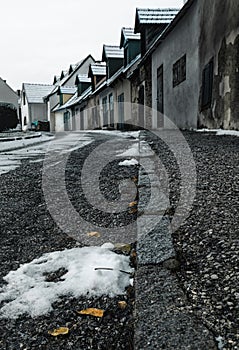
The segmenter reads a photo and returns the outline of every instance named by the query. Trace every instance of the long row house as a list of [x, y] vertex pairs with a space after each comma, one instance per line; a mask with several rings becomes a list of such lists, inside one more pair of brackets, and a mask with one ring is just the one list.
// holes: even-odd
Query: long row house
[[238, 20], [239, 2], [232, 0], [223, 1], [217, 0], [188, 0], [181, 9], [146, 9], [136, 8], [134, 28], [122, 28], [119, 42], [115, 45], [104, 45], [102, 49], [102, 59], [98, 62], [90, 55], [76, 64], [71, 64], [68, 70], [61, 72], [60, 76], [55, 76], [52, 85], [32, 84], [23, 84], [21, 98], [22, 128], [30, 128], [35, 121], [48, 120], [51, 130], [55, 132], [103, 128], [156, 128], [167, 127], [169, 120], [181, 129], [210, 128], [239, 129], [239, 24]]

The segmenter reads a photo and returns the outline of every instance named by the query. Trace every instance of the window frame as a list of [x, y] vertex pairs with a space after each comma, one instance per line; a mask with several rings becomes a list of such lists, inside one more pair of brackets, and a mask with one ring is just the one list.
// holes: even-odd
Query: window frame
[[179, 85], [184, 81], [185, 81], [187, 76], [186, 72], [187, 68], [187, 63], [186, 54], [185, 54], [173, 64], [173, 88], [174, 88]]

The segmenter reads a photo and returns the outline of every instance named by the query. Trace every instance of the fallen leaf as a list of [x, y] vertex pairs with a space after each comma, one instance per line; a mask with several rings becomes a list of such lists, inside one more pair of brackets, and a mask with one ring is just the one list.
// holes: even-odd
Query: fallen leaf
[[133, 182], [137, 182], [138, 180], [138, 178], [137, 177], [133, 177], [132, 180]]
[[48, 335], [49, 334], [53, 336], [65, 335], [69, 333], [69, 328], [65, 327], [59, 327], [61, 328], [57, 328], [53, 330], [48, 331]]
[[128, 207], [129, 205], [129, 207], [133, 207], [137, 205], [137, 201], [132, 201], [134, 202], [129, 203]]
[[93, 308], [89, 308], [79, 311], [77, 311], [77, 313], [85, 315], [89, 315], [97, 317], [103, 317], [104, 313], [104, 310]]
[[129, 214], [133, 214], [137, 212], [137, 208], [133, 208], [129, 210]]
[[101, 234], [99, 232], [95, 231], [96, 232], [90, 232], [86, 234], [90, 237], [97, 237], [97, 238], [101, 237]]
[[114, 246], [116, 250], [118, 250], [128, 253], [131, 251], [131, 246], [130, 244], [122, 243], [115, 243], [115, 245]]
[[125, 309], [127, 305], [128, 304], [124, 301], [119, 301], [118, 303], [118, 307], [122, 309]]

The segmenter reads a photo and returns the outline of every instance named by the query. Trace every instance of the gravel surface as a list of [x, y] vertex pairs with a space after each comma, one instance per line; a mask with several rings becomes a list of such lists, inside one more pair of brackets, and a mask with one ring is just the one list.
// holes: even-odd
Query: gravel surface
[[[238, 221], [239, 199], [239, 138], [230, 136], [217, 136], [208, 133], [204, 134], [185, 131], [184, 135], [191, 148], [196, 165], [197, 173], [197, 181], [196, 196], [187, 220], [173, 235], [174, 245], [180, 265], [180, 269], [176, 274], [183, 290], [187, 297], [191, 310], [197, 317], [219, 340], [220, 350], [239, 349], [239, 259], [238, 255], [239, 249]], [[170, 207], [167, 211], [168, 215], [172, 217], [179, 200], [180, 195], [179, 188], [180, 178], [177, 164], [170, 150], [161, 142], [151, 135], [147, 138], [151, 141], [151, 145], [158, 153], [170, 177]], [[183, 147], [175, 134], [175, 142], [178, 142], [177, 148]]]
[[[187, 299], [187, 313], [193, 313], [199, 322], [208, 328], [219, 341], [220, 349], [227, 350], [239, 350], [239, 333], [238, 329], [239, 319], [239, 269], [238, 256], [239, 240], [238, 236], [239, 182], [239, 138], [230, 136], [216, 136], [212, 134], [185, 132], [184, 135], [191, 148], [197, 168], [197, 182], [196, 197], [187, 220], [173, 235], [173, 242], [179, 265], [174, 273]], [[103, 297], [91, 299], [83, 298], [76, 299], [64, 298], [54, 304], [54, 310], [48, 315], [34, 319], [24, 316], [16, 320], [0, 320], [1, 334], [0, 346], [5, 349], [133, 349], [133, 330], [134, 288], [129, 288], [125, 296], [114, 298]], [[41, 177], [42, 163], [31, 164], [23, 159], [22, 166], [14, 171], [1, 175], [0, 190], [1, 194], [0, 203], [1, 208], [0, 227], [2, 241], [0, 274], [1, 280], [10, 270], [17, 269], [21, 263], [29, 262], [47, 252], [80, 246], [81, 242], [77, 241], [61, 232], [48, 213], [41, 187]], [[68, 163], [69, 169], [67, 188], [72, 202], [77, 210], [81, 208], [104, 227], [132, 222], [136, 219], [135, 214], [128, 215], [103, 216], [89, 206], [80, 190], [76, 193], [73, 181], [79, 182], [78, 170], [86, 157], [102, 140], [103, 136], [97, 141], [73, 154]], [[147, 135], [152, 148], [156, 150], [169, 176], [169, 195], [170, 205], [165, 214], [172, 218], [180, 197], [180, 175], [177, 163], [169, 149], [152, 135]], [[113, 162], [102, 174], [101, 189], [107, 198], [117, 199], [119, 195], [117, 187], [119, 180], [126, 177], [135, 177], [137, 168], [120, 170], [117, 164]], [[78, 316], [76, 311], [88, 307], [97, 307], [107, 310], [103, 319]], [[48, 335], [47, 331], [60, 326], [68, 326], [71, 330], [69, 335], [55, 338]], [[123, 310], [118, 307], [118, 300], [125, 300], [128, 306]], [[77, 156], [78, 162], [77, 170], [71, 171]], [[175, 135], [175, 141], [178, 148], [183, 147]]]
[[[134, 291], [133, 287], [129, 287], [125, 295], [112, 298], [105, 296], [94, 298], [82, 297], [78, 299], [67, 297], [61, 299], [53, 305], [53, 311], [47, 315], [35, 318], [24, 315], [16, 320], [0, 319], [0, 348], [9, 350], [22, 349], [110, 349], [133, 349], [133, 323]], [[23, 160], [21, 167], [6, 174], [1, 175], [0, 188], [1, 195], [0, 200], [1, 213], [0, 220], [1, 246], [0, 285], [5, 284], [3, 277], [11, 270], [17, 269], [20, 264], [29, 262], [47, 252], [82, 246], [82, 243], [64, 234], [57, 226], [49, 214], [45, 203], [41, 185], [42, 162], [30, 164], [28, 160]], [[91, 214], [93, 219], [101, 223], [102, 227], [109, 225], [109, 217], [104, 217], [98, 212], [91, 213], [91, 208], [82, 194], [79, 185], [80, 168], [88, 154], [102, 141], [104, 137], [98, 137], [97, 141], [79, 150], [74, 151], [68, 161], [66, 172], [66, 182], [69, 195], [76, 209], [83, 210], [86, 216]], [[116, 161], [109, 169], [105, 169], [101, 178], [102, 192], [109, 198], [116, 199], [119, 195], [117, 185], [119, 178], [134, 177], [137, 173], [137, 167], [119, 167]], [[90, 316], [79, 315], [76, 311], [89, 307], [99, 308], [105, 310], [103, 318], [97, 318]], [[71, 329], [69, 335], [63, 335], [55, 338], [48, 334], [48, 330], [66, 326]], [[122, 224], [135, 220], [137, 213], [130, 214], [125, 215], [116, 215], [115, 220], [116, 224]], [[126, 301], [126, 308], [122, 309], [118, 306], [118, 301]], [[73, 183], [78, 183], [77, 190]]]

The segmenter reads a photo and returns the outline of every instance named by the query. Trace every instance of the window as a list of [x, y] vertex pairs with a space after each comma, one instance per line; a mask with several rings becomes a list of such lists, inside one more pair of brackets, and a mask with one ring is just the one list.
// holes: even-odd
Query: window
[[173, 68], [173, 87], [177, 86], [178, 85], [184, 81], [186, 80], [186, 55], [182, 56], [177, 62], [174, 63]]
[[98, 109], [97, 107], [93, 107], [92, 111], [93, 127], [94, 128], [98, 128], [100, 126], [99, 117]]
[[69, 131], [70, 129], [70, 115], [69, 111], [65, 112], [64, 113], [64, 129], [65, 131]]
[[114, 104], [113, 95], [112, 92], [109, 96], [109, 104], [110, 120], [110, 126], [113, 127], [114, 127]]
[[24, 116], [24, 126], [27, 125], [27, 118], [28, 117]]
[[23, 105], [26, 105], [26, 98], [25, 91], [23, 91]]
[[121, 131], [124, 127], [124, 93], [122, 93], [122, 94], [118, 96], [118, 116], [119, 128]]
[[213, 80], [213, 73], [214, 67], [213, 60], [211, 60], [205, 67], [202, 74], [202, 99], [201, 108], [202, 110], [205, 109], [209, 108], [211, 105], [212, 98]]
[[107, 126], [108, 124], [108, 110], [107, 101], [107, 97], [105, 97], [102, 99], [103, 111], [103, 126]]

